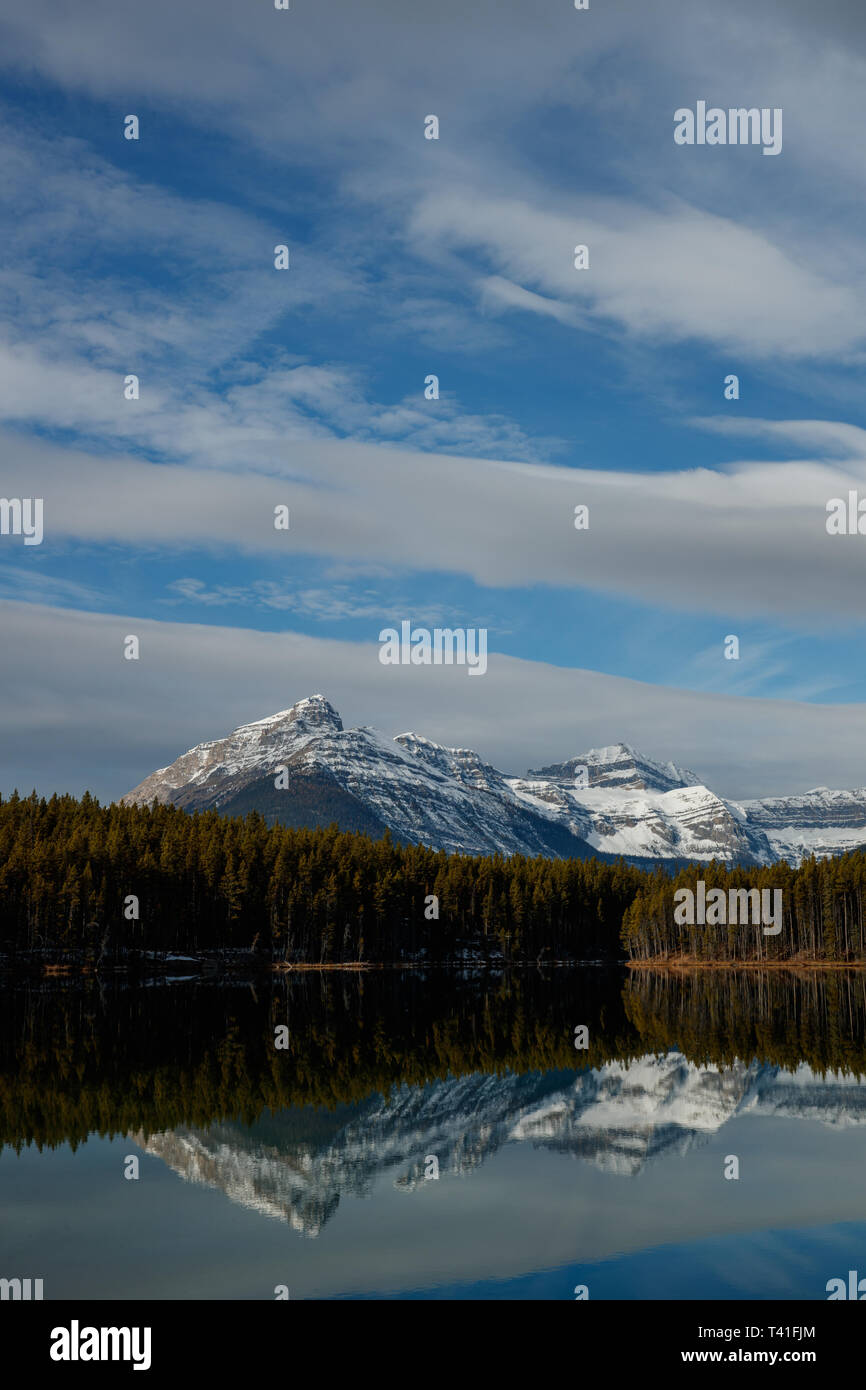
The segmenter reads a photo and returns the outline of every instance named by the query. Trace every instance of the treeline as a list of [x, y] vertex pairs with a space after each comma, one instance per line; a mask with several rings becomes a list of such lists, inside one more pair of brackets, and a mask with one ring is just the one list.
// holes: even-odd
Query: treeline
[[[473, 1075], [535, 1074], [539, 1082], [539, 1105], [551, 1089], [565, 1088], [578, 1071], [678, 1051], [686, 1062], [725, 1069], [737, 1062], [767, 1064], [795, 1072], [802, 1062], [820, 1075], [830, 1071], [860, 1078], [866, 1074], [866, 977], [860, 970], [661, 973], [585, 970], [567, 973], [532, 970], [469, 978], [465, 972], [302, 973], [272, 977], [252, 988], [192, 982], [129, 989], [120, 979], [18, 984], [3, 991], [0, 1013], [0, 1146], [80, 1144], [92, 1133], [108, 1136], [237, 1121], [266, 1123], [270, 1115], [296, 1108], [297, 1124], [313, 1135], [326, 1121], [312, 1118], [392, 1092], [393, 1088]], [[289, 1049], [275, 1049], [275, 1026], [289, 1023]], [[573, 1046], [576, 1023], [589, 1029], [586, 1051]]]
[[[254, 988], [191, 981], [129, 989], [120, 978], [83, 982], [19, 983], [0, 994], [0, 1146], [79, 1144], [94, 1132], [107, 1137], [141, 1130], [145, 1135], [185, 1124], [205, 1128], [220, 1120], [253, 1121], [297, 1106], [332, 1111], [393, 1090], [473, 1074], [571, 1073], [606, 1058], [606, 1035], [619, 1050], [619, 1035], [628, 1031], [617, 982], [612, 991], [608, 971], [585, 971], [578, 999], [537, 971], [470, 978], [467, 972], [410, 972], [307, 972], [270, 976]], [[573, 1030], [577, 1021], [589, 1027], [590, 1048], [576, 1051]], [[289, 1048], [275, 1048], [275, 1028], [289, 1024]]]
[[[696, 961], [745, 962], [787, 960], [845, 962], [866, 960], [866, 931], [864, 927], [864, 896], [866, 892], [866, 852], [858, 851], [820, 861], [809, 857], [796, 870], [784, 862], [763, 868], [731, 868], [715, 863], [685, 869], [672, 876], [647, 876], [623, 917], [622, 941], [627, 955], [632, 960], [652, 960], [668, 956], [684, 956]], [[676, 894], [684, 888], [697, 896], [701, 881], [706, 921], [678, 922], [685, 903]], [[764, 925], [776, 925], [772, 918], [778, 905], [778, 934], [765, 934]], [[710, 906], [714, 890], [719, 890], [715, 913]], [[731, 893], [740, 893], [735, 914]], [[753, 901], [746, 903], [746, 894], [753, 893]], [[756, 910], [760, 893], [760, 915]]]
[[[784, 863], [761, 869], [729, 868], [716, 862], [671, 874], [661, 866], [652, 872], [619, 862], [450, 854], [336, 829], [300, 829], [268, 824], [256, 811], [238, 819], [214, 811], [192, 814], [170, 806], [101, 806], [92, 796], [39, 798], [0, 798], [0, 953], [13, 960], [24, 953], [51, 952], [97, 966], [155, 951], [187, 953], [217, 949], [254, 950], [262, 959], [301, 963], [444, 961], [470, 954], [506, 962], [667, 957], [743, 962], [803, 959], [831, 962], [866, 961], [863, 902], [866, 879], [866, 854], [859, 851], [829, 861], [806, 860], [796, 871]], [[713, 921], [679, 924], [674, 896], [681, 887], [696, 891], [698, 880], [724, 898], [734, 890], [779, 893], [779, 934], [766, 935], [760, 922]]]
[[658, 1055], [676, 1048], [692, 1063], [728, 1068], [737, 1062], [771, 1064], [794, 1073], [803, 1062], [817, 1075], [834, 1072], [861, 1078], [866, 1075], [866, 975], [863, 971], [842, 968], [819, 971], [772, 970], [667, 972], [629, 971], [621, 999], [630, 1026], [625, 1036], [639, 1038], [641, 1052]]
[[617, 957], [622, 916], [644, 878], [637, 869], [591, 861], [461, 856], [358, 834], [267, 825], [259, 813], [231, 819], [213, 811], [191, 814], [170, 806], [101, 806], [92, 796], [41, 799], [34, 795], [0, 801], [0, 949], [9, 954], [55, 947], [103, 963], [123, 950], [190, 952], [212, 948], [245, 948], [291, 962], [397, 962], [426, 953], [427, 960], [450, 959], [467, 949], [508, 960]]

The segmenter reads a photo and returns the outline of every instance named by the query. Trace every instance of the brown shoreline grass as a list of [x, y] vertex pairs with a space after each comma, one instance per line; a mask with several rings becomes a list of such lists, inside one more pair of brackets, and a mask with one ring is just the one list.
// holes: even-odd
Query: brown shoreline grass
[[316, 962], [293, 963], [281, 962], [276, 962], [267, 967], [270, 971], [278, 973], [291, 973], [301, 971], [361, 971], [392, 968], [388, 963], [358, 962], [344, 962], [340, 963]]
[[801, 971], [841, 970], [866, 970], [866, 961], [829, 961], [795, 957], [783, 960], [771, 959], [740, 961], [706, 960], [684, 954], [675, 956], [663, 956], [642, 960], [632, 960], [627, 962], [628, 969], [680, 972], [699, 970], [776, 970]]
[[[805, 958], [771, 959], [741, 961], [709, 960], [683, 954], [605, 963], [613, 966], [625, 966], [630, 970], [663, 973], [684, 973], [698, 971], [733, 971], [766, 970], [797, 972], [852, 970], [866, 970], [866, 961], [830, 961]], [[303, 972], [365, 972], [430, 968], [434, 963], [415, 961], [391, 962], [352, 961], [344, 962], [278, 962], [259, 965], [265, 972], [280, 974]], [[63, 977], [100, 974], [95, 966], [76, 963], [51, 964], [41, 963], [41, 973], [46, 977]], [[496, 969], [571, 968], [587, 963], [582, 961], [556, 960], [544, 962], [530, 961], [493, 962]], [[486, 962], [442, 961], [434, 964], [446, 968], [481, 968]], [[153, 974], [174, 973], [169, 965], [152, 970]], [[188, 971], [190, 978], [208, 971]], [[109, 973], [118, 973], [115, 966]], [[119, 973], [126, 973], [122, 967]]]

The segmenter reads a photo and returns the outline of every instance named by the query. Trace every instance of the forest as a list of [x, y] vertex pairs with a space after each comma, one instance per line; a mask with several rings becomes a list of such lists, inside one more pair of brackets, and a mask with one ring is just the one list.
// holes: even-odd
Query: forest
[[[817, 1074], [866, 1075], [866, 977], [861, 970], [696, 972], [685, 974], [605, 969], [563, 973], [542, 968], [518, 971], [456, 971], [304, 972], [269, 975], [254, 986], [190, 980], [132, 988], [125, 977], [19, 981], [3, 991], [0, 1013], [0, 1146], [80, 1144], [92, 1133], [112, 1135], [212, 1124], [231, 1117], [248, 1124], [291, 1107], [306, 1107], [303, 1122], [310, 1129], [310, 1109], [330, 1111], [406, 1086], [465, 1076], [563, 1072], [563, 1086], [579, 1071], [679, 1051], [687, 1062], [725, 1068], [743, 1059], [795, 1071], [804, 1062]], [[291, 1048], [275, 1051], [275, 1024], [291, 1023]], [[574, 1048], [575, 1022], [588, 1026], [588, 1049]]]
[[[258, 812], [230, 818], [213, 811], [191, 814], [171, 806], [101, 805], [93, 796], [38, 796], [0, 798], [0, 953], [7, 968], [23, 956], [47, 955], [97, 966], [142, 958], [144, 952], [248, 951], [263, 961], [290, 964], [441, 962], [469, 958], [509, 963], [581, 960], [655, 960], [683, 956], [697, 962], [866, 962], [863, 903], [866, 886], [866, 852], [856, 851], [834, 859], [751, 868], [712, 863], [671, 871], [660, 864], [652, 871], [620, 862], [497, 856], [471, 857], [340, 830], [269, 826]], [[767, 937], [759, 925], [679, 925], [674, 918], [674, 892], [702, 881], [711, 888], [781, 890], [781, 932]]]

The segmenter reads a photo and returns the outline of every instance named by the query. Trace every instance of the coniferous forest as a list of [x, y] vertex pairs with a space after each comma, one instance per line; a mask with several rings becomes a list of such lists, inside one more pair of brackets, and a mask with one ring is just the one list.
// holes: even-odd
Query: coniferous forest
[[[97, 966], [149, 952], [251, 951], [265, 960], [300, 964], [432, 962], [472, 956], [509, 962], [631, 958], [636, 961], [682, 955], [698, 961], [866, 961], [863, 902], [866, 885], [866, 853], [858, 851], [827, 861], [806, 860], [797, 870], [784, 863], [762, 868], [693, 865], [676, 873], [592, 860], [463, 856], [337, 830], [269, 827], [259, 813], [228, 819], [213, 811], [191, 814], [170, 806], [100, 805], [91, 795], [40, 797], [0, 799], [0, 950], [9, 965], [22, 955], [51, 952]], [[711, 887], [782, 890], [782, 932], [766, 936], [759, 925], [676, 925], [673, 892], [700, 879]]]
[[[578, 994], [562, 988], [552, 972], [443, 972], [425, 977], [420, 971], [273, 975], [256, 988], [188, 980], [143, 990], [129, 987], [124, 979], [21, 981], [5, 992], [0, 1019], [0, 1144], [76, 1145], [97, 1134], [151, 1133], [180, 1125], [207, 1126], [230, 1117], [251, 1124], [290, 1106], [334, 1110], [401, 1087], [476, 1074], [573, 1073], [677, 1049], [693, 1064], [726, 1067], [745, 1057], [793, 1071], [804, 1061], [814, 1072], [866, 1077], [866, 981], [860, 971], [841, 969], [807, 973], [771, 971], [695, 973], [583, 971]], [[274, 1026], [291, 1019], [294, 1046], [275, 1052]], [[587, 1051], [573, 1046], [576, 1018], [588, 1027]]]

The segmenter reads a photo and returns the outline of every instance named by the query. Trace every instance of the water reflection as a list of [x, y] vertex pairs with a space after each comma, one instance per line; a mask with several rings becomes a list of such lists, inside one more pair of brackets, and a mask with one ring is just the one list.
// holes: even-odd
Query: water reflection
[[331, 1135], [305, 1136], [296, 1111], [248, 1127], [223, 1123], [205, 1130], [182, 1128], [134, 1140], [186, 1180], [220, 1189], [232, 1201], [288, 1223], [306, 1236], [316, 1236], [338, 1210], [341, 1195], [370, 1196], [379, 1177], [390, 1176], [396, 1188], [410, 1191], [424, 1184], [427, 1156], [436, 1157], [439, 1180], [469, 1175], [508, 1143], [521, 1143], [566, 1154], [606, 1172], [634, 1178], [651, 1162], [688, 1154], [737, 1116], [803, 1119], [834, 1127], [866, 1124], [866, 1081], [839, 1074], [817, 1075], [804, 1063], [794, 1073], [756, 1062], [723, 1068], [695, 1065], [675, 1051], [662, 1057], [648, 1055], [629, 1063], [611, 1063], [575, 1078], [565, 1073], [496, 1077], [480, 1076], [396, 1089], [386, 1101], [378, 1097], [355, 1107]]
[[[677, 1051], [683, 1062], [664, 1064], [665, 1086], [674, 1092], [684, 1063], [741, 1073], [754, 1062], [795, 1071], [804, 1063], [817, 1074], [866, 1075], [866, 971], [697, 973], [685, 976], [581, 968], [543, 973], [530, 970], [497, 977], [446, 972], [309, 973], [242, 984], [178, 982], [131, 990], [120, 984], [21, 984], [0, 990], [0, 1141], [14, 1146], [84, 1141], [90, 1133], [159, 1132], [185, 1125], [203, 1128], [228, 1118], [250, 1124], [267, 1112], [309, 1105], [328, 1112], [390, 1094], [397, 1087], [423, 1087], [432, 1082], [484, 1077], [553, 1073], [546, 1081], [526, 1080], [528, 1089], [562, 1090], [565, 1073], [577, 1074]], [[574, 1048], [574, 1031], [579, 1023], [589, 1030], [586, 1051]], [[711, 1074], [688, 1083], [696, 1093], [718, 1086]], [[275, 1028], [288, 1025], [289, 1049], [275, 1048]], [[442, 1105], [461, 1105], [460, 1087]], [[583, 1079], [590, 1090], [601, 1082]]]
[[[143, 1285], [159, 1271], [166, 1297], [268, 1296], [267, 1292], [218, 1292], [216, 1271], [197, 1265], [195, 1252], [224, 1244], [236, 1262], [241, 1212], [254, 1290], [276, 1234], [282, 1242], [274, 1277], [292, 1279], [300, 1297], [449, 1287], [456, 1280], [512, 1279], [577, 1261], [611, 1283], [606, 1297], [628, 1297], [638, 1258], [652, 1261], [651, 1296], [822, 1297], [827, 1240], [837, 1249], [839, 1224], [863, 1219], [866, 1154], [866, 983], [861, 972], [652, 975], [585, 969], [498, 977], [446, 974], [313, 975], [240, 984], [182, 982], [129, 991], [121, 986], [19, 986], [3, 991], [0, 1021], [0, 1123], [7, 1148], [0, 1177], [18, 1162], [16, 1210], [39, 1215], [40, 1191], [29, 1156], [37, 1149], [69, 1187], [68, 1222], [106, 1202], [103, 1170], [113, 1135], [140, 1149], [148, 1180], [125, 1216], [128, 1244], [137, 1247]], [[811, 1227], [822, 1253], [796, 1256], [797, 1278], [770, 1262], [744, 1270], [744, 1240]], [[190, 1286], [175, 1254], [169, 1275], [152, 1250], [159, 1216], [152, 1193], [167, 1181], [177, 1185], [166, 1249], [186, 1222]], [[698, 1243], [721, 1238], [735, 1242], [728, 1254], [714, 1253], [702, 1275], [706, 1288], [664, 1293], [682, 1263], [658, 1253], [682, 1244], [699, 1266]], [[729, 1153], [741, 1158], [740, 1181], [722, 1179]], [[96, 1271], [90, 1297], [109, 1297], [110, 1279]], [[288, 1023], [290, 1048], [275, 1049], [274, 1029]], [[577, 1023], [589, 1027], [589, 1049], [573, 1047]], [[58, 1254], [50, 1232], [43, 1238], [46, 1264]], [[863, 1257], [843, 1243], [835, 1261]], [[614, 1280], [610, 1260], [627, 1261]]]

